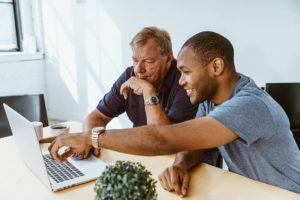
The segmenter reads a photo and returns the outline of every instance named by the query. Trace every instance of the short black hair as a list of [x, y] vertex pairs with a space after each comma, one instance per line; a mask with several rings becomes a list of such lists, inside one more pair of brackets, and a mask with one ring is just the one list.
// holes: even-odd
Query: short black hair
[[234, 66], [234, 51], [233, 47], [231, 43], [228, 39], [221, 35], [217, 33], [209, 31], [203, 31], [205, 32], [200, 32], [190, 38], [183, 44], [182, 49], [185, 47], [191, 47], [194, 52], [197, 56], [199, 56], [200, 61], [205, 65], [212, 61], [214, 58], [219, 57], [223, 59], [225, 63]]

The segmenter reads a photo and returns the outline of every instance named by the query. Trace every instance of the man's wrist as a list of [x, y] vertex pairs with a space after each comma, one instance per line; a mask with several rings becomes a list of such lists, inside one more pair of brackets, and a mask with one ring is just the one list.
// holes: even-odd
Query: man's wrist
[[180, 169], [188, 171], [189, 169], [187, 165], [183, 163], [173, 163], [172, 167], [173, 166], [177, 168], [181, 168]]
[[92, 146], [92, 137], [91, 130], [88, 130], [84, 132], [85, 136], [85, 142], [87, 145]]
[[144, 100], [149, 99], [151, 97], [156, 95], [156, 90], [152, 85], [151, 87], [147, 87], [149, 88], [143, 90], [143, 96]]
[[159, 100], [157, 96], [155, 88], [151, 86], [152, 87], [150, 87], [146, 90], [143, 92], [144, 104], [147, 105], [155, 105], [159, 103]]

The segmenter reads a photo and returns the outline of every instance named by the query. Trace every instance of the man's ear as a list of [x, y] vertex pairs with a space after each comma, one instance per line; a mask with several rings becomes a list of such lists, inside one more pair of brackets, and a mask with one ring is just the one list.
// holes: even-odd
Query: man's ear
[[218, 57], [214, 59], [212, 63], [213, 65], [213, 71], [215, 75], [220, 76], [224, 71], [224, 60], [222, 58], [218, 58]]
[[171, 51], [167, 56], [167, 63], [170, 65], [173, 59], [173, 54]]

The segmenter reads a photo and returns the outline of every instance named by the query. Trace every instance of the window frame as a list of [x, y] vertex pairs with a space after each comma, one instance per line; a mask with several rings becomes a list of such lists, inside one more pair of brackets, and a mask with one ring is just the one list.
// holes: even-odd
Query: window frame
[[[14, 17], [14, 23], [16, 34], [17, 47], [16, 48], [8, 49], [1, 49], [0, 47], [0, 52], [21, 52], [23, 49], [21, 44], [22, 38], [22, 28], [20, 12], [20, 5], [19, 0], [12, 0], [13, 11]], [[4, 3], [6, 2], [1, 2]]]

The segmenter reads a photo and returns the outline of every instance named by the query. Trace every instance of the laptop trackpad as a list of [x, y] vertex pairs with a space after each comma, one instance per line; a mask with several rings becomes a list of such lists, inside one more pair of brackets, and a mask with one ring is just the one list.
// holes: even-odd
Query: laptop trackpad
[[72, 156], [68, 158], [68, 161], [76, 167], [77, 167], [83, 171], [83, 172], [87, 172], [86, 171], [90, 173], [91, 171], [95, 171], [95, 173], [101, 175], [102, 173], [105, 169], [107, 164], [100, 159], [92, 155], [91, 154], [88, 158], [81, 160], [77, 160], [73, 157]]

